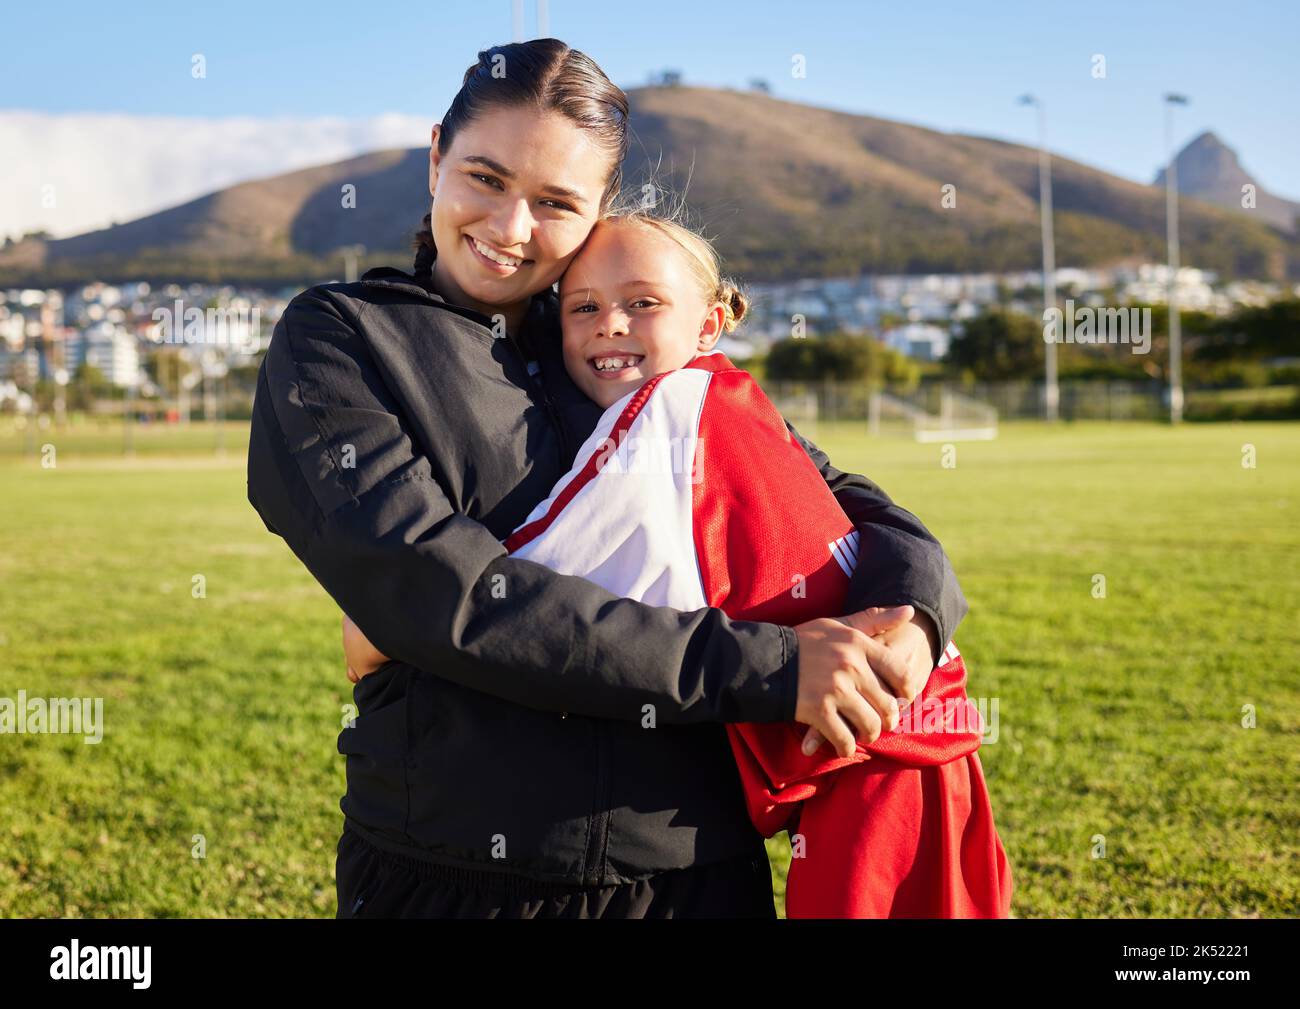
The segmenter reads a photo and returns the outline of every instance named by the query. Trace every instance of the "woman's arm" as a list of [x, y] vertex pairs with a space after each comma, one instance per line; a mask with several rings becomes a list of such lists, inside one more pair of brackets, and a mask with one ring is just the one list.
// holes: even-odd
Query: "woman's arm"
[[269, 529], [282, 536], [311, 573], [382, 652], [436, 675], [525, 706], [619, 719], [639, 718], [644, 704], [652, 704], [660, 722], [790, 721], [798, 705], [798, 649], [795, 631], [772, 624], [731, 621], [716, 607], [687, 613], [619, 598], [582, 578], [560, 575], [539, 564], [509, 557], [489, 529], [453, 510], [424, 456], [418, 452], [391, 395], [361, 339], [325, 290], [312, 289], [294, 300], [278, 323], [259, 376], [249, 450], [248, 497]]
[[787, 421], [791, 435], [800, 443], [817, 466], [840, 505], [860, 533], [861, 547], [847, 602], [848, 613], [870, 607], [914, 606], [923, 631], [926, 617], [934, 626], [929, 643], [933, 664], [938, 665], [943, 652], [969, 608], [942, 546], [915, 515], [896, 505], [880, 487], [861, 475], [842, 472], [833, 466], [824, 452], [802, 437]]

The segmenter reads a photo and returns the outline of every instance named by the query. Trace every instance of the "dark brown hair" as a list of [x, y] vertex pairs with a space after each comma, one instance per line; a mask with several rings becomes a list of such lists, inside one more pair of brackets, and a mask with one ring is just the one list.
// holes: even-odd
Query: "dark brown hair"
[[[447, 154], [457, 133], [492, 107], [532, 106], [541, 112], [556, 111], [592, 134], [595, 143], [608, 153], [611, 165], [599, 211], [603, 214], [618, 194], [622, 179], [622, 164], [628, 148], [628, 99], [622, 90], [610, 82], [594, 60], [553, 37], [490, 47], [478, 53], [478, 62], [466, 70], [461, 87], [443, 118], [437, 149], [442, 156]], [[436, 254], [431, 229], [431, 214], [426, 214], [414, 241], [416, 275], [429, 275]]]

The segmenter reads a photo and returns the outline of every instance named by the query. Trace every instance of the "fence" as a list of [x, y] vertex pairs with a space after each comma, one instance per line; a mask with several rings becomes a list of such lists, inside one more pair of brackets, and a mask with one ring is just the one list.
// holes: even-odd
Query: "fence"
[[[914, 389], [844, 382], [764, 382], [762, 386], [781, 412], [804, 436], [815, 440], [818, 422], [861, 422], [873, 435], [913, 437], [922, 442], [995, 438], [1000, 419], [1043, 420], [1044, 411], [1043, 383], [1017, 382], [965, 385], [928, 382]], [[34, 456], [47, 441], [128, 454], [151, 450], [242, 451], [252, 399], [252, 383], [232, 375], [188, 402], [123, 397], [95, 402], [89, 411], [50, 409], [26, 415], [0, 405], [0, 456]], [[1067, 381], [1060, 384], [1059, 416], [1064, 420], [1164, 422], [1168, 417], [1167, 392], [1160, 382]], [[1300, 417], [1300, 390], [1293, 386], [1271, 386], [1258, 389], [1187, 390], [1185, 416], [1190, 420]]]
[[963, 391], [943, 385], [928, 385], [913, 389], [876, 387], [861, 383], [821, 382], [764, 382], [764, 390], [787, 419], [807, 437], [814, 438], [818, 421], [866, 421], [871, 434], [905, 433], [923, 442], [996, 438], [998, 413], [996, 409]]
[[[968, 437], [991, 436], [999, 419], [1044, 420], [1046, 415], [1043, 383], [1030, 381], [974, 384], [926, 383], [914, 389], [858, 383], [765, 381], [762, 387], [799, 430], [818, 421], [866, 421], [874, 433], [888, 433], [891, 429], [910, 430], [923, 440], [949, 432], [967, 432]], [[1165, 422], [1169, 415], [1168, 390], [1160, 381], [1066, 380], [1059, 384], [1059, 415], [1062, 420], [1137, 421]], [[1187, 389], [1185, 399], [1185, 417], [1190, 420], [1300, 417], [1300, 389], [1293, 386], [1271, 386], [1254, 389]]]

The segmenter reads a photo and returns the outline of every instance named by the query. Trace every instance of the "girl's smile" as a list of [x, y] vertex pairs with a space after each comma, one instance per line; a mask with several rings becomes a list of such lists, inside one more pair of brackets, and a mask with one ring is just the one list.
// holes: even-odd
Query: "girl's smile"
[[626, 352], [604, 351], [589, 357], [587, 363], [599, 379], [609, 381], [625, 378], [634, 370], [638, 372], [637, 366], [646, 358], [644, 354]]

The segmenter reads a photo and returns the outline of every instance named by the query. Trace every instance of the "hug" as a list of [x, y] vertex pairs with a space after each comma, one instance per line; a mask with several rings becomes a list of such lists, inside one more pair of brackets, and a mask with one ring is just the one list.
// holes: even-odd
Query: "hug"
[[[930, 740], [899, 730], [900, 709], [916, 698], [964, 698], [966, 670], [951, 638], [967, 607], [940, 543], [868, 478], [841, 471], [784, 421], [751, 378], [715, 348], [748, 307], [707, 242], [677, 222], [618, 202], [631, 126], [627, 99], [590, 58], [551, 38], [485, 49], [430, 138], [429, 208], [412, 271], [373, 269], [357, 283], [318, 285], [295, 297], [278, 324], [258, 378], [248, 462], [248, 499], [342, 609], [358, 717], [338, 738], [348, 773], [336, 872], [339, 917], [776, 917], [764, 838], [786, 828], [797, 843], [787, 899], [790, 916], [1007, 916], [1012, 889], [971, 732], [936, 733]], [[603, 449], [629, 435], [648, 444], [695, 445], [691, 466], [631, 469]]]

